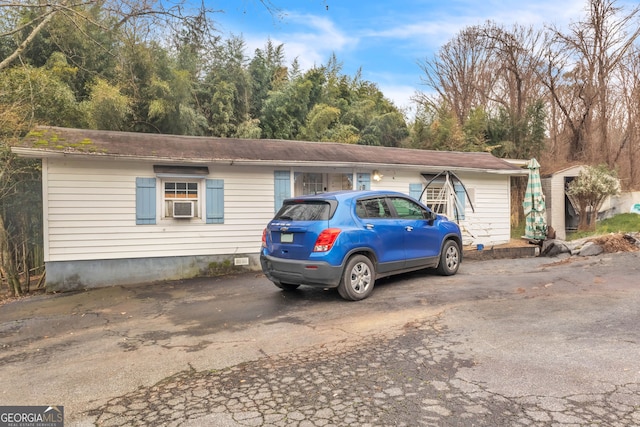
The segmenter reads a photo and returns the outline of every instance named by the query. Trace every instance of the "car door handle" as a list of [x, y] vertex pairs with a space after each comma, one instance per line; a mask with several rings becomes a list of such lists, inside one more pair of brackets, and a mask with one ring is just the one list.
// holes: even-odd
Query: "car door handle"
[[365, 224], [365, 227], [370, 230], [374, 228], [374, 225], [370, 223], [366, 223], [368, 224]]
[[411, 230], [412, 232], [413, 228], [412, 226], [407, 226], [406, 225], [405, 230], [410, 232]]

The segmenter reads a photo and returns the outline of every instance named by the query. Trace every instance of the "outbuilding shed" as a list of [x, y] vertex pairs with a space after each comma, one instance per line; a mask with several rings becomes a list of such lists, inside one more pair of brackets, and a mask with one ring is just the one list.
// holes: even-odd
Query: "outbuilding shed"
[[551, 174], [543, 176], [541, 179], [542, 189], [545, 196], [547, 219], [547, 225], [554, 228], [557, 239], [566, 239], [567, 231], [573, 231], [577, 229], [579, 219], [577, 206], [573, 206], [566, 193], [567, 187], [580, 173], [585, 167], [581, 165], [563, 169]]
[[262, 230], [285, 198], [302, 194], [345, 189], [386, 189], [404, 192], [432, 205], [439, 202], [443, 183], [436, 178], [426, 190], [427, 179], [447, 170], [456, 175], [467, 190], [455, 193], [460, 207], [456, 218], [464, 232], [465, 244], [500, 244], [510, 241], [510, 177], [527, 173], [520, 168], [488, 153], [448, 152], [330, 143], [274, 140], [249, 140], [39, 127], [11, 149], [19, 156], [42, 159], [42, 170], [46, 287], [52, 291], [195, 277], [226, 263], [247, 269], [258, 269]]
[[[579, 209], [567, 195], [568, 186], [585, 169], [585, 165], [577, 165], [543, 176], [541, 180], [543, 192], [545, 196], [547, 217], [547, 224], [555, 230], [557, 239], [566, 239], [568, 233], [577, 230], [579, 219]], [[601, 220], [622, 213], [633, 212], [633, 208], [640, 199], [640, 192], [627, 192], [607, 197], [599, 209], [597, 219]]]

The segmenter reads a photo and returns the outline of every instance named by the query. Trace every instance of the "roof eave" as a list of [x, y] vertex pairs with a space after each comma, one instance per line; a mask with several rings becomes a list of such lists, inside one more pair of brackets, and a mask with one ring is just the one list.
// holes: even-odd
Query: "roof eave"
[[[69, 157], [94, 160], [98, 159], [131, 161], [155, 163], [170, 163], [183, 162], [194, 164], [219, 164], [253, 166], [298, 167], [321, 166], [327, 166], [328, 162], [320, 161], [261, 160], [245, 159], [186, 158], [150, 156], [135, 156], [56, 150], [27, 148], [21, 147], [11, 147], [12, 152], [19, 156], [27, 158], [62, 158]], [[483, 173], [502, 175], [521, 175], [529, 173], [519, 168], [509, 169], [489, 169], [462, 167], [457, 167], [449, 165], [433, 165], [411, 164], [360, 162], [331, 162], [330, 166], [334, 168], [352, 168], [365, 169], [388, 168], [411, 170], [417, 169], [427, 172], [438, 172], [444, 169], [458, 172]]]

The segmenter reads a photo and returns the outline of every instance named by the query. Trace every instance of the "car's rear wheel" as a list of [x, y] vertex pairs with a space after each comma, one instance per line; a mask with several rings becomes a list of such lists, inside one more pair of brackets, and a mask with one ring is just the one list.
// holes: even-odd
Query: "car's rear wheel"
[[363, 299], [368, 297], [373, 290], [375, 279], [375, 270], [373, 264], [369, 258], [363, 255], [354, 255], [346, 264], [343, 273], [341, 281], [338, 287], [338, 291], [341, 297], [345, 299], [354, 301]]
[[456, 242], [452, 240], [447, 240], [444, 245], [440, 257], [440, 261], [437, 270], [439, 274], [447, 276], [456, 274], [458, 270], [460, 263], [461, 259], [461, 255], [459, 246]]
[[274, 281], [273, 283], [279, 288], [285, 291], [291, 291], [295, 290], [300, 286], [299, 284], [295, 284], [278, 282]]

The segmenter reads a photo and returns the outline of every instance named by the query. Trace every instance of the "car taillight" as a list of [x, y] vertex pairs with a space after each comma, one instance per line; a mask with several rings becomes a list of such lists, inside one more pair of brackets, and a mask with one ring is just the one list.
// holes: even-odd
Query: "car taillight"
[[335, 228], [330, 228], [322, 231], [318, 237], [315, 243], [313, 251], [316, 252], [325, 252], [330, 250], [334, 244], [337, 238], [341, 231], [341, 229]]
[[266, 227], [263, 231], [262, 236], [262, 247], [265, 248], [267, 247], [266, 242], [266, 238], [267, 230]]

